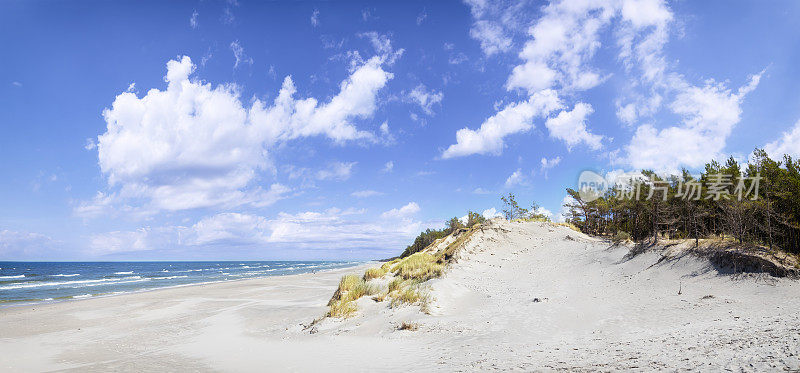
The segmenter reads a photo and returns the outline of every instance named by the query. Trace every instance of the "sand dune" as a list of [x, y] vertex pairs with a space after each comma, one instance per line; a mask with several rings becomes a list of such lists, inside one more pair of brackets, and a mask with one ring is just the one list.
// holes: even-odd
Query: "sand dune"
[[[722, 276], [708, 261], [688, 256], [659, 262], [661, 254], [649, 251], [629, 259], [627, 247], [614, 247], [561, 226], [544, 223], [514, 223], [494, 221], [472, 236], [444, 276], [427, 282], [433, 300], [427, 315], [416, 306], [388, 307], [388, 303], [361, 297], [357, 316], [344, 320], [326, 319], [307, 329], [308, 323], [325, 313], [325, 306], [342, 273], [363, 273], [365, 267], [321, 273], [171, 289], [100, 299], [0, 310], [0, 368], [31, 371], [70, 369], [85, 371], [126, 370], [185, 370], [262, 371], [272, 369], [303, 371], [322, 369], [336, 371], [369, 370], [464, 371], [504, 369], [531, 371], [557, 369], [580, 370], [728, 369], [749, 371], [800, 369], [800, 320], [800, 288], [796, 280], [757, 275]], [[404, 322], [418, 326], [417, 330], [396, 330]]]

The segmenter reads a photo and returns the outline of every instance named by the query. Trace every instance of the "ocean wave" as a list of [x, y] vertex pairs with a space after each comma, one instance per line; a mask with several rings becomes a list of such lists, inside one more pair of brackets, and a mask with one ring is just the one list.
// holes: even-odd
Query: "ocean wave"
[[40, 282], [19, 284], [4, 286], [0, 287], [0, 290], [8, 290], [24, 288], [51, 287], [54, 286], [70, 286], [74, 285], [89, 286], [93, 286], [90, 284], [104, 284], [112, 282], [118, 282], [126, 280], [142, 279], [138, 276], [131, 276], [133, 277], [119, 278], [113, 278], [90, 280], [67, 281], [59, 282]]
[[77, 295], [70, 297], [73, 299], [82, 299], [89, 298], [93, 296], [92, 294], [85, 294], [81, 295]]
[[16, 279], [23, 278], [25, 277], [24, 273], [23, 275], [16, 275], [0, 276], [0, 279]]
[[113, 274], [117, 275], [121, 275], [132, 274], [135, 272], [131, 271], [128, 271], [124, 272], [116, 272]]
[[58, 274], [54, 275], [50, 275], [53, 277], [69, 277], [80, 276], [80, 274]]
[[150, 277], [151, 279], [156, 280], [166, 280], [180, 278], [187, 278], [189, 277], [185, 275], [181, 275], [179, 276], [175, 276], [157, 277]]

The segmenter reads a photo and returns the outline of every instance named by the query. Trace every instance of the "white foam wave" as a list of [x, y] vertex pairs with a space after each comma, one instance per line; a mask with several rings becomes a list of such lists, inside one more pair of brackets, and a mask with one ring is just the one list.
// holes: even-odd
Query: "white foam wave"
[[24, 288], [49, 287], [58, 286], [71, 286], [75, 285], [88, 286], [94, 286], [91, 284], [106, 284], [128, 280], [142, 279], [140, 276], [131, 276], [133, 277], [119, 278], [114, 278], [90, 280], [67, 281], [57, 282], [42, 282], [17, 284], [0, 287], [0, 290], [8, 290]]

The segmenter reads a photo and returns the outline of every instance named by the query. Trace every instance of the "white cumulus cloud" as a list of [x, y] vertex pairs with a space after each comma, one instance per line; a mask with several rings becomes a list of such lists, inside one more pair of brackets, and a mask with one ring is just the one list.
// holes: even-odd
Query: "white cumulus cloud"
[[593, 150], [599, 150], [602, 146], [601, 141], [603, 137], [599, 135], [592, 134], [588, 131], [585, 123], [588, 116], [593, 113], [593, 109], [590, 104], [578, 102], [571, 111], [561, 111], [556, 117], [548, 118], [545, 124], [549, 131], [550, 136], [564, 141], [570, 150], [576, 145], [583, 143]]
[[456, 132], [456, 143], [449, 146], [442, 154], [442, 158], [446, 159], [474, 154], [488, 154], [499, 155], [502, 151], [505, 137], [512, 134], [529, 131], [534, 126], [532, 122], [535, 117], [544, 116], [563, 106], [553, 90], [545, 90], [532, 95], [529, 100], [506, 105], [503, 109], [482, 123], [478, 130], [463, 128]]
[[196, 67], [188, 56], [167, 62], [166, 90], [151, 89], [141, 98], [133, 92], [122, 92], [103, 114], [107, 124], [107, 131], [98, 137], [97, 145], [100, 168], [107, 179], [110, 190], [76, 208], [76, 213], [89, 216], [105, 207], [126, 205], [152, 213], [165, 210], [175, 211], [202, 207], [247, 205], [262, 206], [272, 203], [289, 190], [284, 186], [275, 183], [266, 189], [253, 183], [259, 172], [272, 167], [269, 152], [278, 143], [309, 136], [324, 136], [338, 143], [355, 140], [375, 141], [375, 135], [356, 128], [352, 121], [371, 117], [375, 110], [377, 93], [394, 76], [383, 69], [386, 56], [376, 56], [354, 67], [349, 77], [341, 83], [339, 92], [327, 102], [321, 103], [314, 98], [295, 98], [296, 89], [290, 76], [286, 77], [277, 96], [271, 104], [255, 99], [248, 108], [243, 103], [236, 88], [230, 85], [216, 86], [190, 78]]
[[626, 153], [623, 162], [636, 169], [653, 169], [657, 171], [675, 173], [682, 166], [699, 167], [712, 159], [719, 158], [734, 127], [740, 121], [742, 100], [758, 85], [761, 74], [750, 76], [749, 82], [736, 91], [732, 91], [723, 84], [709, 81], [701, 88], [684, 83], [671, 105], [671, 110], [683, 119], [679, 125], [657, 129], [653, 124], [644, 124], [638, 127], [631, 141], [625, 148]]

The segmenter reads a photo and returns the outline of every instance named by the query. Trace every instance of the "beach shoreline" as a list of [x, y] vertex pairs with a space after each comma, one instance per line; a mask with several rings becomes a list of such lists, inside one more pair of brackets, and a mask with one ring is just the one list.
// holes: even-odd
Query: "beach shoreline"
[[[158, 338], [137, 338], [137, 330], [183, 328], [190, 334], [203, 329], [205, 315], [195, 318], [188, 316], [193, 308], [208, 305], [209, 312], [218, 315], [226, 311], [216, 304], [264, 307], [266, 313], [280, 311], [288, 306], [292, 306], [291, 316], [268, 315], [263, 321], [277, 331], [289, 324], [299, 327], [302, 322], [307, 322], [324, 315], [326, 300], [342, 275], [361, 272], [373, 264], [369, 263], [354, 266], [306, 273], [184, 285], [91, 298], [11, 306], [0, 308], [0, 349], [4, 351], [0, 359], [0, 369], [12, 371], [44, 371], [64, 369], [88, 369], [104, 370], [105, 365], [97, 365], [98, 361], [140, 360], [138, 356], [124, 351], [109, 352], [102, 341], [117, 340], [127, 345], [134, 340], [143, 341], [139, 352], [163, 348], [146, 342], [147, 339], [170, 339], [175, 346], [181, 346], [181, 338], [174, 339], [156, 330], [149, 331]], [[168, 367], [168, 358], [160, 362], [144, 359], [136, 365], [152, 370], [159, 366]], [[130, 325], [126, 327], [114, 327], [113, 322]], [[201, 370], [211, 370], [210, 366], [196, 367]], [[212, 341], [215, 333], [207, 335]]]
[[395, 305], [385, 298], [364, 296], [354, 300], [358, 310], [349, 318], [326, 317], [329, 302], [343, 275], [361, 276], [378, 262], [320, 272], [188, 286], [70, 302], [1, 309], [0, 317], [0, 370], [17, 371], [266, 371], [364, 371], [603, 370], [690, 370], [705, 367], [711, 370], [761, 370], [800, 369], [800, 325], [794, 316], [800, 305], [800, 283], [793, 279], [764, 276], [731, 276], [720, 273], [707, 259], [689, 256], [665, 260], [659, 252], [648, 251], [630, 258], [629, 250], [552, 223], [493, 221], [477, 229], [458, 251], [443, 276], [422, 283], [431, 301], [424, 310], [418, 303]]
[[[164, 277], [153, 276], [153, 273], [129, 271], [121, 272], [98, 271], [92, 274], [50, 275], [28, 274], [13, 276], [4, 276], [8, 279], [18, 280], [13, 283], [1, 283], [0, 290], [7, 288], [27, 290], [29, 288], [42, 289], [49, 292], [48, 297], [36, 298], [36, 292], [29, 295], [28, 299], [15, 299], [11, 292], [0, 298], [0, 311], [4, 308], [56, 303], [108, 297], [189, 286], [213, 284], [217, 283], [314, 273], [325, 271], [352, 267], [374, 262], [370, 261], [331, 262], [327, 261], [245, 261], [240, 268], [223, 268], [217, 272], [224, 270], [248, 270], [252, 268], [247, 264], [254, 264], [267, 269], [260, 272], [251, 272], [240, 274], [223, 273], [216, 276], [195, 276], [191, 279], [186, 275], [175, 275]], [[184, 265], [231, 263], [239, 263], [239, 261], [217, 262], [216, 261], [202, 262], [67, 262], [67, 264], [77, 264], [89, 267], [95, 264], [126, 266], [144, 263], [151, 264], [161, 267], [177, 263]], [[143, 281], [145, 286], [119, 290], [113, 287], [116, 285]], [[185, 282], [164, 283], [148, 285], [148, 280], [168, 280], [177, 278]], [[213, 268], [181, 270], [176, 271], [187, 273], [218, 270]], [[112, 288], [102, 292], [92, 292], [99, 283]], [[76, 295], [57, 294], [62, 291], [62, 285], [65, 290], [74, 289], [73, 293], [81, 293]], [[54, 264], [47, 262], [31, 262], [27, 265]], [[27, 264], [24, 262], [5, 262], [16, 265]], [[90, 283], [87, 287], [81, 289], [80, 285]], [[70, 279], [52, 282], [65, 277]], [[158, 272], [171, 273], [166, 269]], [[125, 282], [131, 278], [137, 280]], [[282, 273], [272, 271], [294, 272]], [[76, 287], [70, 285], [80, 284]]]

